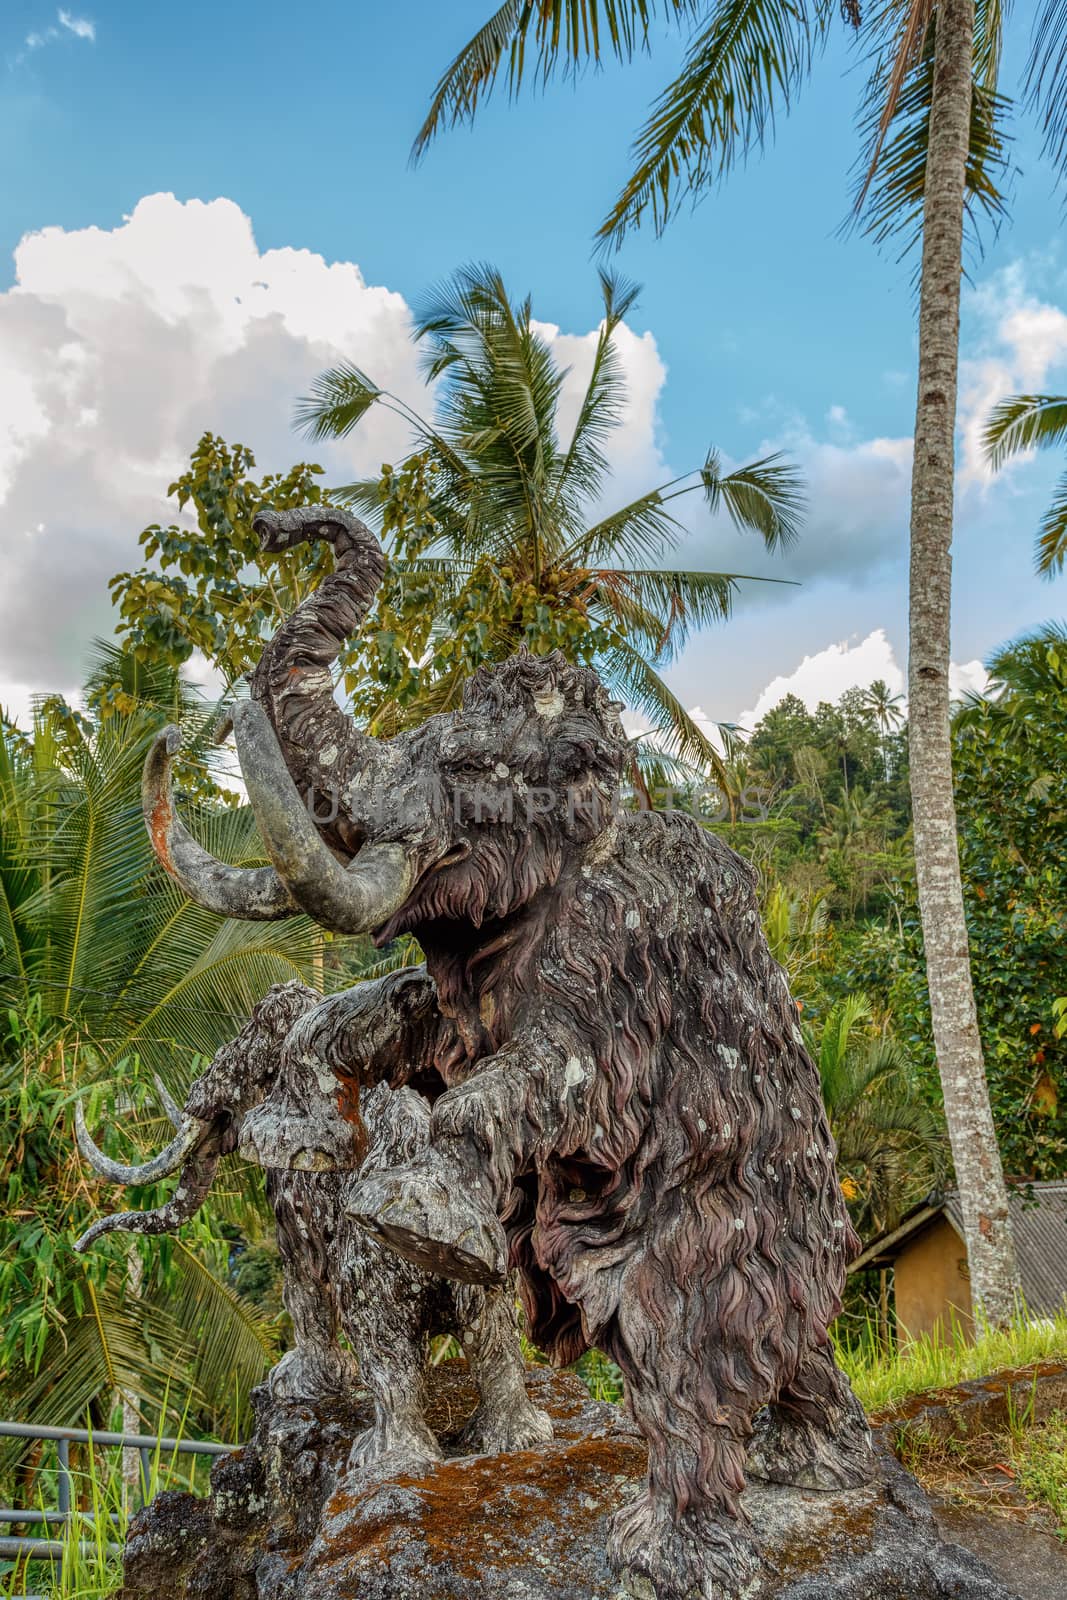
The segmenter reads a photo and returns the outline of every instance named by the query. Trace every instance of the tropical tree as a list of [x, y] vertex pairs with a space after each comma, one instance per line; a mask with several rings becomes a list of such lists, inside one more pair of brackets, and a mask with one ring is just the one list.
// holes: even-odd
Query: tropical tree
[[[839, 7], [849, 25], [869, 36], [871, 70], [862, 104], [863, 143], [856, 206], [878, 240], [921, 238], [918, 392], [912, 481], [909, 688], [914, 842], [935, 1039], [958, 1178], [975, 1298], [995, 1323], [1011, 1317], [1017, 1284], [1007, 1196], [993, 1130], [969, 965], [953, 806], [949, 693], [952, 527], [960, 301], [965, 215], [1001, 215], [1007, 101], [999, 86], [1006, 9], [994, 0], [884, 0], [866, 21], [856, 0]], [[661, 94], [635, 144], [633, 169], [598, 235], [614, 244], [648, 215], [661, 230], [684, 196], [705, 192], [766, 139], [778, 112], [789, 108], [809, 71], [838, 5], [828, 0], [806, 7], [771, 0], [631, 0], [506, 0], [443, 73], [415, 146], [418, 154], [444, 124], [471, 118], [507, 62], [509, 87], [516, 92], [530, 69], [542, 80], [609, 51], [624, 60], [646, 45], [654, 13], [692, 32], [682, 70]], [[1034, 20], [1024, 92], [1044, 124], [1047, 152], [1061, 171], [1067, 168], [1067, 50], [1063, 47], [1064, 0], [1043, 0]]]
[[699, 467], [607, 513], [600, 509], [611, 480], [606, 445], [623, 420], [627, 393], [617, 345], [619, 327], [636, 302], [637, 288], [602, 272], [603, 314], [588, 379], [568, 438], [560, 427], [565, 371], [535, 323], [530, 300], [513, 303], [497, 270], [467, 266], [427, 298], [417, 314], [415, 337], [423, 344], [425, 379], [434, 386], [435, 420], [430, 423], [352, 364], [324, 371], [298, 410], [299, 423], [316, 439], [345, 437], [375, 405], [400, 414], [411, 427], [414, 452], [398, 471], [330, 491], [382, 526], [393, 567], [371, 629], [371, 672], [389, 705], [416, 700], [420, 712], [454, 706], [474, 665], [506, 658], [522, 645], [592, 661], [623, 699], [648, 716], [672, 755], [719, 771], [720, 752], [667, 686], [658, 672], [696, 627], [728, 617], [740, 574], [666, 567], [663, 560], [690, 532], [678, 518], [678, 503], [696, 495], [775, 551], [796, 536], [802, 498], [796, 471], [774, 455], [727, 472], [713, 449]]
[[[6, 1203], [0, 1231], [0, 1410], [56, 1424], [79, 1423], [89, 1408], [99, 1426], [117, 1400], [175, 1422], [188, 1404], [187, 1422], [230, 1431], [277, 1349], [277, 1331], [228, 1281], [234, 1238], [258, 1238], [262, 1216], [258, 1176], [232, 1161], [213, 1213], [162, 1247], [109, 1241], [83, 1259], [72, 1254], [72, 1239], [117, 1197], [89, 1179], [74, 1149], [72, 1102], [82, 1095], [109, 1151], [121, 1160], [157, 1146], [167, 1122], [155, 1078], [180, 1102], [200, 1060], [233, 1035], [268, 985], [299, 975], [313, 982], [321, 947], [317, 930], [305, 921], [260, 924], [225, 921], [194, 907], [157, 867], [141, 817], [140, 780], [146, 749], [161, 723], [183, 714], [188, 735], [183, 782], [187, 797], [208, 791], [211, 709], [191, 703], [170, 671], [147, 670], [113, 648], [103, 648], [87, 689], [87, 713], [54, 699], [41, 704], [27, 733], [5, 724], [0, 732], [0, 1184]], [[249, 811], [217, 802], [201, 804], [196, 828], [220, 857], [245, 865], [261, 858]]]
[[864, 693], [865, 702], [873, 713], [881, 734], [884, 771], [887, 783], [890, 775], [888, 742], [890, 734], [898, 728], [903, 720], [903, 713], [900, 708], [903, 702], [902, 695], [892, 692], [885, 680], [877, 679], [871, 683]]
[[[991, 415], [985, 431], [984, 442], [990, 465], [997, 471], [1012, 457], [1033, 449], [1055, 447], [1067, 443], [1067, 396], [1025, 394], [1002, 399]], [[1063, 572], [1067, 556], [1067, 476], [1066, 472], [1055, 488], [1052, 501], [1041, 523], [1035, 554], [1036, 570], [1047, 578]]]
[[[1067, 629], [1049, 624], [998, 651], [987, 664], [993, 680], [987, 693], [966, 703], [954, 716], [954, 758], [959, 845], [977, 1005], [999, 1145], [1009, 1172], [1019, 1181], [1060, 1177], [1067, 1162], [1067, 1039], [1056, 1029], [1067, 961], [1067, 779], [1061, 754], [1067, 742]], [[929, 1097], [936, 1093], [936, 1064], [930, 1042], [929, 1002], [914, 885], [903, 874], [896, 930], [869, 928], [852, 956], [850, 980], [887, 1008]]]
[[851, 993], [829, 1010], [817, 1031], [807, 1030], [807, 1044], [819, 1068], [823, 1097], [838, 1150], [838, 1166], [857, 1227], [868, 1237], [895, 1225], [907, 1208], [943, 1182], [947, 1152], [942, 1122], [922, 1097], [911, 1077], [906, 1053], [897, 1041], [875, 1026], [871, 1007], [865, 996]]

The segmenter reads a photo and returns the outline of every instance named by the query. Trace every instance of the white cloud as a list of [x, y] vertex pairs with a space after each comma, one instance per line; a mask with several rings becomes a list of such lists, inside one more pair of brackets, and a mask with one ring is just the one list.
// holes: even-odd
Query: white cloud
[[[627, 392], [618, 430], [607, 441], [605, 452], [611, 474], [608, 492], [609, 509], [614, 509], [663, 482], [670, 474], [658, 444], [657, 404], [668, 374], [651, 331], [639, 335], [623, 323], [616, 333], [615, 348], [624, 372]], [[559, 416], [561, 436], [568, 437], [577, 419], [579, 406], [591, 372], [599, 330], [580, 335], [562, 333], [557, 325], [539, 322], [534, 325], [550, 343], [560, 364], [569, 369], [561, 391]]]
[[[310, 445], [291, 432], [292, 404], [323, 368], [347, 358], [423, 412], [430, 401], [418, 373], [409, 309], [400, 293], [366, 282], [358, 266], [291, 247], [259, 251], [249, 218], [230, 200], [178, 202], [171, 194], [146, 196], [117, 228], [52, 228], [24, 237], [15, 253], [16, 283], [0, 300], [0, 705], [35, 690], [65, 690], [77, 682], [91, 636], [110, 633], [114, 621], [105, 586], [110, 575], [138, 563], [137, 533], [153, 520], [175, 521], [175, 509], [164, 493], [205, 429], [252, 446], [261, 470], [285, 468], [299, 458], [319, 459], [333, 483], [374, 471], [402, 451], [409, 437], [402, 421], [376, 408], [341, 445]], [[665, 376], [652, 336], [623, 331], [620, 352], [634, 391], [627, 423], [614, 447], [618, 463], [655, 464], [655, 403]], [[592, 335], [573, 336], [551, 328], [552, 342], [576, 370], [566, 392], [576, 391], [580, 366], [591, 359]]]
[[[764, 716], [790, 694], [797, 696], [809, 711], [814, 711], [820, 702], [834, 703], [849, 688], [868, 688], [876, 679], [885, 681], [893, 693], [905, 695], [906, 677], [885, 630], [879, 627], [857, 642], [842, 640], [804, 658], [792, 673], [775, 677], [763, 690], [752, 709], [742, 712], [738, 720], [741, 727], [750, 732]], [[950, 688], [953, 698], [960, 698], [967, 692], [984, 692], [990, 681], [981, 661], [973, 660], [965, 664], [950, 664]], [[905, 699], [900, 709], [907, 709]]]
[[79, 17], [64, 9], [57, 11], [58, 26], [54, 23], [25, 35], [23, 50], [14, 59], [14, 64], [19, 65], [31, 54], [68, 35], [85, 42], [94, 43], [96, 39], [96, 24], [87, 18]]
[[750, 732], [759, 720], [788, 695], [797, 695], [811, 712], [823, 701], [834, 702], [850, 687], [866, 688], [877, 679], [883, 679], [894, 693], [903, 692], [904, 676], [884, 629], [878, 628], [859, 642], [839, 641], [812, 655], [806, 655], [792, 674], [776, 676], [763, 690], [752, 709], [742, 713], [738, 723]]
[[58, 12], [58, 20], [61, 26], [78, 38], [91, 42], [95, 42], [96, 34], [95, 23], [88, 19], [74, 16], [68, 11], [61, 8]]
[[994, 477], [986, 462], [981, 437], [995, 403], [1015, 393], [1041, 392], [1055, 373], [1061, 383], [1067, 366], [1067, 311], [1039, 298], [1028, 289], [1026, 265], [1018, 260], [993, 275], [969, 294], [964, 305], [976, 327], [975, 351], [961, 362], [959, 425], [961, 440], [960, 487], [986, 487]]

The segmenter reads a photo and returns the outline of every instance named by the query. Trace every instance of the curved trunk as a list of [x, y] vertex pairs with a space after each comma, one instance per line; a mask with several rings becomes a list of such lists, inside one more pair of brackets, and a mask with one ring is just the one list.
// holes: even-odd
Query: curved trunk
[[261, 513], [253, 523], [265, 551], [284, 551], [306, 541], [324, 539], [335, 547], [335, 569], [297, 608], [269, 642], [250, 678], [252, 699], [263, 705], [277, 736], [286, 764], [301, 796], [312, 806], [325, 831], [337, 816], [337, 781], [373, 764], [378, 742], [361, 732], [336, 703], [331, 669], [346, 641], [354, 635], [367, 612], [384, 574], [384, 558], [375, 536], [358, 518], [335, 508], [305, 507], [287, 511]]
[[936, 57], [925, 190], [919, 334], [919, 374], [912, 485], [909, 680], [909, 740], [916, 868], [933, 1030], [962, 1210], [975, 1311], [1002, 1325], [1013, 1313], [1018, 1281], [1007, 1196], [988, 1093], [972, 983], [959, 862], [952, 774], [949, 671], [955, 429], [965, 184], [972, 90], [974, 0], [945, 0], [936, 11]]

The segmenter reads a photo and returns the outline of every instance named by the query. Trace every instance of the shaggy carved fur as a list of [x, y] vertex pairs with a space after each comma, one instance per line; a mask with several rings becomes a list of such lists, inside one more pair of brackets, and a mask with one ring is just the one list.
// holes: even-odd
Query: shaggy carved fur
[[[506, 1261], [516, 1268], [531, 1335], [558, 1362], [570, 1362], [595, 1343], [617, 1360], [650, 1454], [647, 1494], [620, 1518], [613, 1547], [616, 1565], [667, 1598], [741, 1592], [753, 1566], [738, 1507], [754, 1416], [767, 1404], [752, 1462], [761, 1475], [824, 1485], [855, 1483], [867, 1473], [867, 1429], [826, 1341], [855, 1241], [839, 1186], [817, 1072], [804, 1049], [784, 974], [771, 958], [759, 921], [752, 869], [720, 840], [683, 814], [619, 814], [616, 796], [627, 753], [618, 710], [593, 671], [523, 654], [470, 680], [460, 710], [382, 743], [341, 720], [324, 671], [374, 590], [369, 532], [348, 529], [328, 599], [306, 602], [267, 649], [252, 692], [268, 704], [288, 769], [315, 793], [340, 793], [343, 813], [322, 834], [355, 862], [364, 843], [402, 845], [415, 880], [406, 900], [376, 932], [381, 943], [410, 930], [427, 956], [419, 1021], [356, 1051], [355, 1036], [325, 1026], [286, 1077], [304, 1108], [273, 1122], [304, 1147], [333, 1162], [332, 1085], [411, 1082], [432, 1104], [428, 1144], [411, 1159], [363, 1175], [348, 1194], [349, 1213], [409, 1261], [475, 1284], [500, 1282]], [[286, 514], [316, 538], [322, 512]], [[336, 1102], [351, 1117], [353, 1089]]]

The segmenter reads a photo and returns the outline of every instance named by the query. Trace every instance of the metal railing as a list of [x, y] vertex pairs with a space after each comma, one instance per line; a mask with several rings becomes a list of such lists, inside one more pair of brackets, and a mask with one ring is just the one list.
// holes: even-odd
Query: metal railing
[[[0, 1436], [36, 1442], [55, 1442], [57, 1461], [57, 1509], [0, 1507], [0, 1527], [18, 1525], [68, 1531], [74, 1517], [89, 1524], [94, 1520], [91, 1514], [73, 1511], [70, 1448], [71, 1442], [134, 1450], [139, 1453], [141, 1505], [147, 1503], [151, 1478], [152, 1455], [159, 1451], [218, 1457], [231, 1452], [236, 1446], [212, 1442], [0, 1421]], [[0, 1559], [27, 1558], [50, 1561], [60, 1569], [66, 1543], [64, 1539], [17, 1536], [0, 1536]], [[107, 1546], [109, 1554], [120, 1554], [122, 1547], [115, 1542]], [[15, 1600], [43, 1600], [43, 1597], [26, 1595]], [[113, 1523], [119, 1520], [115, 1512], [109, 1517]]]

